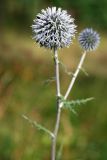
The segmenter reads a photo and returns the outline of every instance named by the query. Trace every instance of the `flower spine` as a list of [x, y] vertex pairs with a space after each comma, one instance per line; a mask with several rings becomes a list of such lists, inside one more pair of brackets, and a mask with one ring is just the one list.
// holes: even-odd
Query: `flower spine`
[[41, 48], [42, 46], [51, 49], [56, 49], [65, 47], [69, 46], [75, 36], [76, 28], [75, 30], [76, 26], [74, 23], [74, 19], [69, 15], [68, 15], [66, 10], [62, 10], [61, 8], [56, 9], [56, 7], [49, 8], [49, 7], [45, 10], [41, 10], [41, 13], [37, 14], [35, 21], [34, 19], [34, 24], [32, 25], [32, 29], [34, 33], [34, 35], [33, 40], [34, 38], [36, 42], [40, 44]]
[[87, 28], [83, 30], [79, 35], [78, 40], [80, 44], [81, 47], [86, 51], [91, 51], [95, 50], [98, 46], [100, 42], [100, 37], [98, 33], [91, 28]]

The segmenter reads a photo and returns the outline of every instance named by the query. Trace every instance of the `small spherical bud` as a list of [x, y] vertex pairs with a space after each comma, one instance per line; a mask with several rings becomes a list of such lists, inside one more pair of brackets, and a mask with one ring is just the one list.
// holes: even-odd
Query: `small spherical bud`
[[41, 13], [37, 14], [35, 21], [34, 19], [34, 24], [32, 25], [32, 29], [34, 33], [34, 38], [36, 42], [40, 44], [40, 46], [43, 46], [50, 49], [56, 49], [65, 47], [70, 45], [70, 44], [75, 36], [76, 29], [75, 31], [76, 25], [74, 24], [74, 20], [69, 14], [68, 16], [67, 11], [63, 10], [60, 8], [56, 9], [56, 7], [49, 8], [49, 7], [45, 10], [41, 10]]
[[78, 40], [82, 48], [86, 51], [91, 51], [95, 50], [98, 46], [100, 42], [100, 37], [98, 33], [91, 28], [87, 28], [83, 30], [79, 35], [79, 36]]

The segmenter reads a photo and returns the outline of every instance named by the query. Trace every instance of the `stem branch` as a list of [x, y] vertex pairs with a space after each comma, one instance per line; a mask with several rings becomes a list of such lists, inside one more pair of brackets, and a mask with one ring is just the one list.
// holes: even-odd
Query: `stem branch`
[[[67, 99], [71, 91], [76, 79], [81, 68], [84, 61], [86, 55], [86, 51], [85, 51], [82, 56], [76, 70], [70, 83], [68, 88], [64, 97], [65, 101]], [[63, 102], [61, 103], [60, 104], [60, 109], [63, 105]]]
[[[54, 50], [54, 60], [55, 64], [56, 80], [56, 84], [57, 100], [57, 114], [55, 128], [53, 133], [54, 135], [52, 138], [52, 147], [51, 160], [55, 160], [56, 158], [56, 144], [57, 138], [59, 127], [61, 113], [61, 109], [63, 105], [63, 101], [61, 104], [60, 102], [60, 94], [61, 96], [60, 91], [60, 87], [59, 72], [59, 62], [58, 57], [57, 50]], [[67, 99], [71, 91], [76, 79], [81, 68], [85, 58], [86, 54], [86, 52], [84, 52], [82, 56], [75, 72], [71, 81], [64, 97], [65, 101]]]

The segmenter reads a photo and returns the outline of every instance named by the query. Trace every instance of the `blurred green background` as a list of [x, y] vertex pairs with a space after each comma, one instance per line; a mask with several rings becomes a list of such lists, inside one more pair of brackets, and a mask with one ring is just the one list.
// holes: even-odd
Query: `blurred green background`
[[[69, 98], [74, 99], [78, 99], [90, 97], [95, 97], [94, 101], [90, 102], [83, 106], [77, 108], [78, 116], [73, 115], [73, 113], [64, 110], [62, 114], [60, 129], [58, 140], [58, 149], [63, 141], [64, 146], [62, 160], [107, 160], [107, 84], [107, 36], [106, 38], [107, 30], [107, 1], [105, 0], [50, 0], [1, 0], [0, 3], [0, 160], [50, 160], [50, 148], [51, 140], [47, 135], [31, 127], [22, 117], [23, 114], [40, 123], [47, 127], [48, 129], [53, 130], [56, 114], [55, 101], [56, 97], [55, 82], [45, 84], [46, 80], [54, 76], [54, 66], [52, 56], [52, 52], [43, 48], [39, 48], [32, 39], [32, 34], [31, 25], [36, 15], [40, 10], [49, 6], [54, 6], [61, 7], [68, 10], [69, 13], [75, 18], [75, 22], [79, 33], [79, 31], [85, 27], [92, 27], [100, 33], [101, 39], [100, 47], [94, 52], [88, 54], [84, 64], [84, 67], [90, 76], [85, 76], [83, 72], [80, 73], [71, 94]], [[76, 38], [70, 48], [60, 50], [59, 53], [60, 58], [67, 67], [69, 71], [75, 71], [77, 65], [81, 56], [82, 51], [78, 45], [77, 39], [78, 33], [77, 34]], [[61, 84], [62, 94], [64, 94], [70, 81], [70, 77], [66, 75], [61, 66]]]

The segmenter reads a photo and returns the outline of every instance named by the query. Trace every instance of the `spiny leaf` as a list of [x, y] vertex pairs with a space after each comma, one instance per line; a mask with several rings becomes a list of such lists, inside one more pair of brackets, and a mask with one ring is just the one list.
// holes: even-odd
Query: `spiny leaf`
[[86, 70], [82, 67], [81, 66], [81, 70], [86, 76], [90, 76], [89, 75]]
[[36, 129], [41, 130], [48, 134], [52, 137], [54, 137], [54, 134], [49, 130], [35, 121], [32, 120], [27, 117], [28, 116], [22, 115], [23, 118], [29, 122], [32, 126], [38, 128]]
[[73, 72], [68, 71], [67, 66], [66, 68], [65, 64], [60, 61], [59, 62], [63, 68], [65, 72], [66, 73], [70, 76], [73, 76]]
[[68, 101], [63, 99], [65, 98], [61, 96], [61, 100], [63, 103], [63, 108], [68, 109], [71, 111], [75, 114], [77, 114], [75, 110], [75, 106], [79, 106], [83, 104], [85, 104], [90, 101], [94, 99], [93, 97], [88, 98], [84, 99], [76, 100]]
[[47, 85], [52, 82], [55, 81], [56, 78], [54, 77], [52, 77], [44, 81], [43, 82], [44, 85]]

